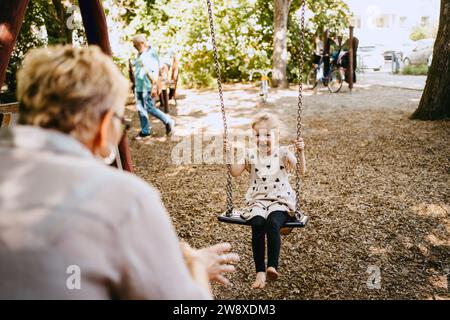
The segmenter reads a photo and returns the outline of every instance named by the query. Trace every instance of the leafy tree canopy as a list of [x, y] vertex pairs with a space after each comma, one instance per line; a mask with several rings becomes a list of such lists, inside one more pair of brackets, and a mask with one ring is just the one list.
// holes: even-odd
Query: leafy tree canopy
[[[161, 52], [171, 49], [176, 52], [182, 64], [181, 76], [185, 86], [206, 86], [214, 84], [214, 70], [206, 0], [105, 0], [103, 3], [108, 21], [115, 60], [125, 69], [128, 60], [135, 55], [130, 40], [136, 33], [144, 33], [148, 35], [150, 43]], [[214, 10], [219, 57], [224, 81], [232, 82], [245, 81], [248, 77], [250, 70], [258, 68], [270, 69], [273, 50], [273, 2], [266, 0], [222, 0], [214, 2]], [[7, 81], [13, 92], [15, 88], [15, 74], [24, 54], [32, 47], [68, 42], [61, 36], [61, 28], [66, 28], [66, 21], [61, 21], [53, 3], [59, 1], [66, 11], [76, 0], [29, 0], [29, 6], [21, 33], [9, 67]], [[344, 34], [350, 12], [343, 0], [307, 0], [305, 57], [308, 64], [311, 55], [313, 35], [326, 29]], [[288, 77], [291, 82], [298, 80], [300, 52], [300, 0], [292, 0], [288, 25], [288, 50], [290, 57], [288, 65]]]

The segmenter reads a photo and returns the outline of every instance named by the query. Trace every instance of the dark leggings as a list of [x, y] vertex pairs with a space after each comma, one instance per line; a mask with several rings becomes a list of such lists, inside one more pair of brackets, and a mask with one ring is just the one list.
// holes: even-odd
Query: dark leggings
[[268, 262], [267, 266], [278, 269], [278, 265], [281, 243], [280, 229], [288, 218], [288, 213], [285, 211], [274, 211], [267, 216], [267, 220], [260, 216], [256, 216], [250, 219], [252, 230], [252, 245], [254, 261], [255, 261], [256, 272], [266, 272], [265, 261], [265, 237], [267, 233], [268, 253]]

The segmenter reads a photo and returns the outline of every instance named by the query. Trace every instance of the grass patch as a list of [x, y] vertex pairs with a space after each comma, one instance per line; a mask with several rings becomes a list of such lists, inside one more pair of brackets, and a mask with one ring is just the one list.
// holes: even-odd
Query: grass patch
[[426, 65], [408, 65], [410, 66], [406, 66], [401, 70], [401, 74], [406, 75], [427, 75], [428, 73], [428, 66]]

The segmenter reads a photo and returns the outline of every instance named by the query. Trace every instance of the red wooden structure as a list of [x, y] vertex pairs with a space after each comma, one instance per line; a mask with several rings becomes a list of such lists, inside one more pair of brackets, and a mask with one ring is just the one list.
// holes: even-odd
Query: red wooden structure
[[352, 91], [354, 83], [354, 39], [353, 35], [354, 31], [354, 27], [350, 25], [349, 40], [349, 72], [348, 70], [349, 78], [348, 76], [349, 82], [348, 81], [349, 85], [350, 92]]
[[[0, 0], [0, 87], [5, 79], [5, 73], [19, 33], [29, 0]], [[78, 0], [87, 38], [88, 44], [97, 45], [108, 55], [112, 55], [109, 39], [104, 11], [100, 0]], [[129, 149], [128, 141], [125, 135], [119, 145], [119, 151], [123, 169], [132, 172], [133, 170], [131, 155]]]

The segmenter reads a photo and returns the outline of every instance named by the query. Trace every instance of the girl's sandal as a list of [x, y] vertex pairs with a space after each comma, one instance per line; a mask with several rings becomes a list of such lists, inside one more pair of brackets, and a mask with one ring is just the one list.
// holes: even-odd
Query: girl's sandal
[[266, 273], [267, 273], [267, 278], [270, 280], [277, 280], [277, 279], [279, 276], [279, 274], [275, 269], [271, 268], [272, 269], [268, 269]]

